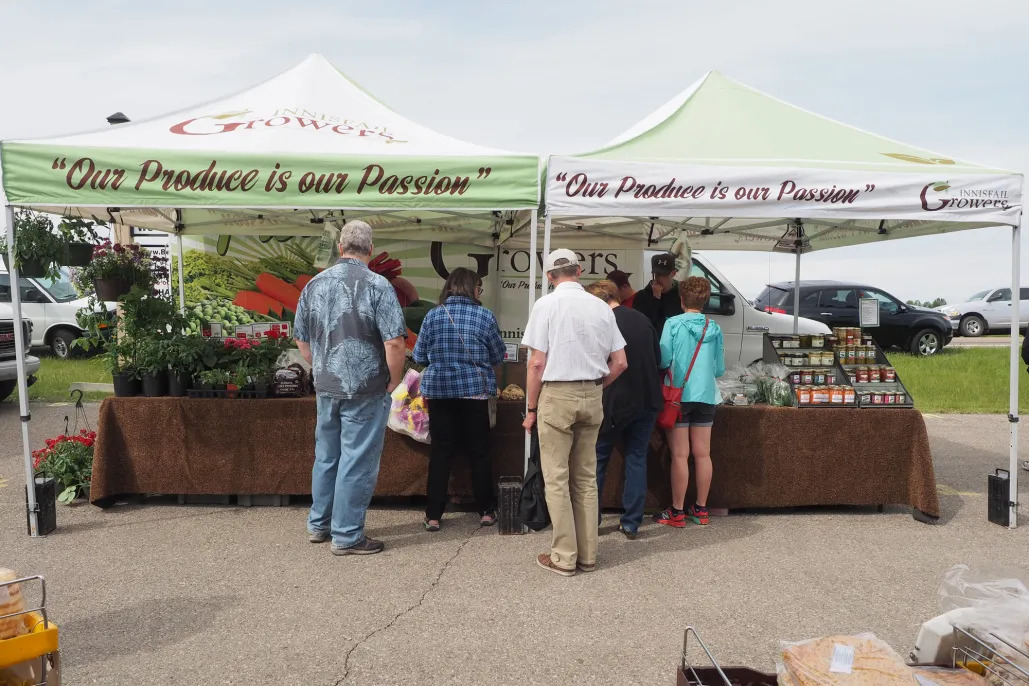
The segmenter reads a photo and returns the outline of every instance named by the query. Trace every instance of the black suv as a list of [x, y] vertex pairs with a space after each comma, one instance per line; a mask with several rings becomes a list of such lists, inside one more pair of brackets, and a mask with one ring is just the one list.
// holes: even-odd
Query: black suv
[[[829, 281], [800, 281], [800, 316], [821, 322], [830, 327], [859, 327], [859, 299], [875, 297], [879, 302], [879, 326], [867, 330], [881, 348], [899, 347], [912, 353], [926, 356], [935, 354], [952, 341], [953, 331], [948, 319], [940, 312], [906, 304], [881, 289], [857, 284]], [[768, 285], [757, 299], [754, 306], [769, 312], [793, 314], [794, 296], [794, 282], [780, 282]]]

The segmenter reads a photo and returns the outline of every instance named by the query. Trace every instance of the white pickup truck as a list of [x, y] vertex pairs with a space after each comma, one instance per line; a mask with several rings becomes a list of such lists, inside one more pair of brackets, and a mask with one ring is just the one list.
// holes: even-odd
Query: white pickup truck
[[[19, 363], [15, 351], [15, 333], [13, 319], [0, 319], [0, 401], [4, 400], [12, 394], [17, 386], [17, 367]], [[34, 374], [40, 369], [40, 361], [36, 356], [26, 355], [24, 359], [25, 370], [29, 380], [30, 386], [35, 380]], [[29, 321], [23, 320], [26, 344], [30, 339], [32, 326]]]
[[[793, 316], [776, 313], [769, 313], [755, 308], [715, 266], [701, 255], [694, 253], [692, 270], [690, 276], [703, 276], [711, 282], [711, 307], [704, 311], [722, 328], [725, 350], [725, 363], [727, 369], [738, 363], [748, 365], [763, 358], [763, 337], [764, 333], [783, 334], [793, 334]], [[827, 334], [832, 332], [826, 325], [810, 319], [799, 318], [799, 334]]]

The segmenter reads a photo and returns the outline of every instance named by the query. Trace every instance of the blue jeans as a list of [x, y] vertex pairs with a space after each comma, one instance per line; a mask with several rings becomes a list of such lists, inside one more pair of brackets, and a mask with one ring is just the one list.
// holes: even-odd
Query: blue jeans
[[632, 532], [637, 531], [643, 519], [647, 483], [646, 474], [647, 451], [658, 413], [653, 411], [643, 411], [631, 419], [613, 427], [605, 427], [599, 435], [596, 446], [597, 462], [597, 480], [598, 494], [602, 497], [607, 466], [615, 443], [621, 439], [623, 446], [625, 477], [622, 501], [624, 510], [620, 522], [623, 529]]
[[343, 548], [352, 547], [363, 540], [366, 511], [370, 503], [377, 480], [386, 424], [390, 405], [390, 396], [384, 392], [366, 398], [343, 400], [321, 395], [317, 395], [317, 420], [315, 440], [315, 459], [312, 476], [312, 505], [308, 522], [309, 532], [330, 532], [333, 546]]

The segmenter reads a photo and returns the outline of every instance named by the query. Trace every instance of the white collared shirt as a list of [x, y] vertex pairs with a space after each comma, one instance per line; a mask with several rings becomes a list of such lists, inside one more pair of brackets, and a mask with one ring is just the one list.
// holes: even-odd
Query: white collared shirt
[[601, 379], [609, 373], [608, 360], [611, 353], [625, 348], [625, 342], [618, 328], [612, 309], [605, 301], [586, 292], [579, 283], [570, 281], [557, 284], [553, 292], [542, 297], [533, 305], [521, 344], [548, 354], [543, 374], [542, 381], [587, 381]]

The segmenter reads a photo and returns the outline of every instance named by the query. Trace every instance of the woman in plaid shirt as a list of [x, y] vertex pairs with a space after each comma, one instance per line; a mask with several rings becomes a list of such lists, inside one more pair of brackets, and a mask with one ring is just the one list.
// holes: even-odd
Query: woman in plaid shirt
[[504, 345], [495, 316], [481, 304], [482, 280], [471, 269], [457, 268], [449, 276], [440, 295], [440, 305], [429, 312], [422, 323], [412, 356], [418, 364], [427, 365], [421, 379], [420, 390], [428, 403], [431, 450], [427, 488], [427, 504], [424, 528], [428, 531], [439, 531], [441, 518], [447, 503], [452, 456], [463, 451], [471, 462], [474, 492], [482, 526], [492, 526], [496, 521], [496, 502], [489, 448], [489, 430], [488, 399], [497, 393], [496, 379], [493, 367], [501, 363], [504, 355]]

